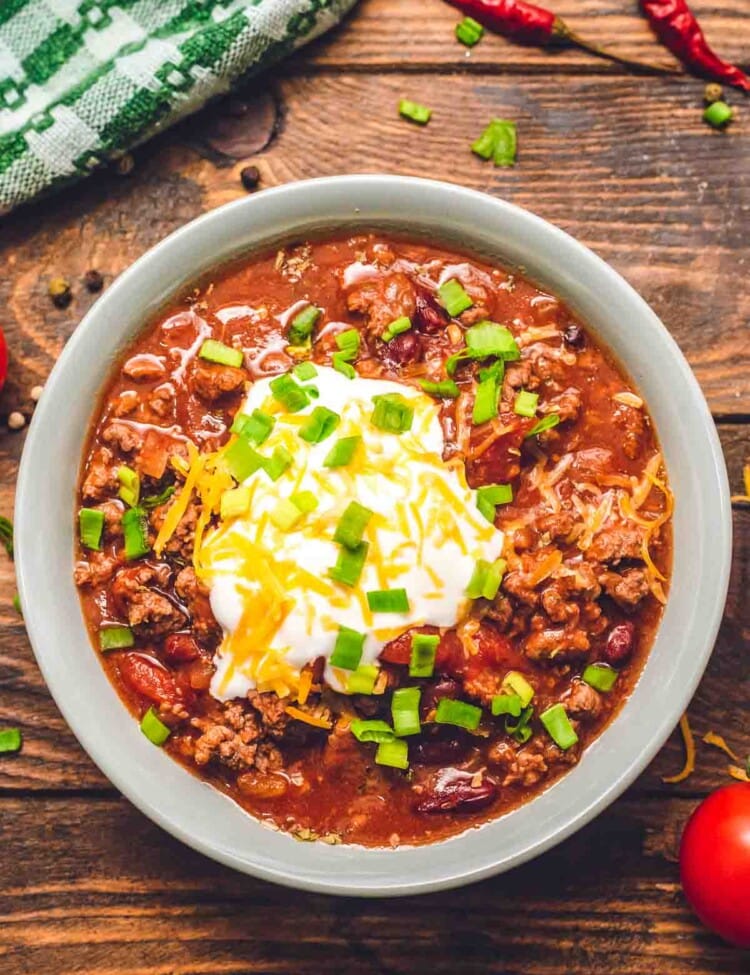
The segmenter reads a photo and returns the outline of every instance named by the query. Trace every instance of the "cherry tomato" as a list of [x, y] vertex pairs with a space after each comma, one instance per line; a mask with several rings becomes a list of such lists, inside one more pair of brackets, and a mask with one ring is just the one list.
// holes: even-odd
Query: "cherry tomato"
[[750, 948], [750, 783], [737, 783], [720, 788], [701, 803], [689, 820], [683, 834], [680, 849], [681, 882], [688, 902], [703, 923], [726, 940], [742, 948]]
[[7, 346], [3, 331], [0, 328], [0, 391], [3, 388], [7, 374], [8, 358]]

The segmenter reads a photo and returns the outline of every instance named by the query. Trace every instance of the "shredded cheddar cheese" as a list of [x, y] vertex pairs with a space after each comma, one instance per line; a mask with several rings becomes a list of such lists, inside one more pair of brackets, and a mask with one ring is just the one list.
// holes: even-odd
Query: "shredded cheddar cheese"
[[685, 752], [685, 763], [682, 770], [678, 773], [672, 776], [662, 777], [663, 782], [669, 784], [675, 784], [685, 780], [695, 771], [695, 741], [688, 721], [687, 712], [680, 719], [679, 726], [682, 734]]
[[285, 709], [287, 714], [294, 719], [308, 724], [314, 727], [329, 730], [333, 726], [329, 720], [316, 716], [291, 705], [288, 705]]
[[711, 731], [708, 731], [703, 737], [704, 742], [721, 750], [735, 762], [739, 762], [740, 760], [736, 753], [733, 751], [722, 736], [718, 735]]

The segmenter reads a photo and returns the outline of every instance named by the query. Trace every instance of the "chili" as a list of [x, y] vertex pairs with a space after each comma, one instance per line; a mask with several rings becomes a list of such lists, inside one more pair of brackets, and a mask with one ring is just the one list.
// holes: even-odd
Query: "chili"
[[661, 73], [673, 73], [672, 69], [665, 66], [632, 60], [587, 41], [574, 32], [559, 16], [540, 6], [521, 0], [447, 0], [466, 14], [471, 16], [489, 29], [522, 43], [543, 46], [556, 42], [578, 47], [598, 56], [641, 70], [657, 71]]
[[641, 7], [658, 39], [673, 54], [689, 69], [702, 76], [735, 86], [750, 93], [750, 78], [738, 67], [719, 58], [709, 46], [698, 22], [685, 0], [641, 0]]

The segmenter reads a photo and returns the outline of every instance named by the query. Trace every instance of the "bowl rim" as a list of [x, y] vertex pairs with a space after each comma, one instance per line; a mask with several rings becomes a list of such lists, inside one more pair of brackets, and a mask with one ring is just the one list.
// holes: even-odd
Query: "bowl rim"
[[[106, 777], [144, 814], [189, 846], [226, 865], [258, 877], [297, 888], [326, 893], [365, 896], [401, 895], [440, 890], [473, 882], [514, 867], [556, 845], [591, 820], [631, 784], [665, 742], [692, 697], [710, 657], [722, 617], [731, 563], [731, 510], [727, 475], [718, 435], [703, 394], [677, 344], [649, 306], [613, 268], [566, 232], [516, 205], [458, 185], [411, 177], [374, 175], [328, 177], [294, 182], [225, 204], [180, 227], [136, 260], [91, 307], [68, 341], [50, 375], [27, 436], [19, 470], [16, 501], [16, 572], [24, 619], [34, 653], [51, 694], [76, 738]], [[671, 696], [662, 713], [648, 724], [650, 735], [607, 782], [583, 792], [580, 808], [558, 819], [551, 809], [535, 837], [520, 836], [512, 850], [494, 857], [492, 843], [500, 823], [508, 822], [517, 809], [480, 827], [425, 846], [370, 850], [358, 846], [328, 847], [323, 867], [299, 848], [324, 846], [290, 842], [287, 853], [239, 852], [217, 834], [203, 831], [170, 808], [158, 777], [171, 778], [160, 760], [148, 758], [128, 732], [126, 742], [106, 743], [95, 731], [89, 712], [73, 690], [53, 646], [54, 628], [44, 613], [44, 602], [32, 598], [41, 580], [55, 599], [59, 585], [49, 574], [38, 544], [39, 501], [45, 496], [39, 485], [53, 426], [59, 423], [70, 373], [97, 328], [140, 281], [202, 237], [215, 235], [235, 218], [272, 213], [276, 204], [288, 211], [311, 195], [334, 210], [342, 199], [354, 202], [365, 193], [383, 200], [361, 208], [352, 205], [351, 224], [366, 222], [365, 212], [393, 205], [393, 198], [420, 202], [434, 228], [444, 227], [443, 238], [451, 239], [450, 220], [460, 206], [522, 228], [529, 236], [542, 235], [556, 252], [566, 255], [563, 263], [584, 269], [637, 312], [639, 323], [660, 346], [696, 427], [691, 432], [702, 451], [703, 465], [690, 471], [698, 497], [711, 506], [698, 527], [700, 545], [713, 543], [711, 571], [700, 575], [704, 607], [688, 622], [687, 631], [695, 636], [695, 653], [684, 656], [679, 682], [668, 686]], [[533, 809], [587, 763], [583, 761], [519, 810]], [[220, 794], [163, 755], [194, 786], [186, 787], [200, 801], [198, 790]], [[623, 718], [626, 706], [586, 751], [587, 759]], [[106, 382], [111, 360], [100, 358], [98, 389]], [[445, 863], [428, 869], [425, 857], [415, 853], [428, 850]], [[320, 227], [339, 228], [332, 215], [321, 215]], [[249, 254], [264, 248], [259, 241], [236, 248]], [[208, 267], [204, 262], [186, 277], [195, 281]], [[489, 230], [500, 262], [505, 248]], [[382, 863], [394, 865], [370, 871], [363, 861]], [[139, 775], [148, 777], [157, 797], [147, 792]], [[141, 328], [154, 311], [139, 311]], [[129, 764], [117, 764], [133, 750], [137, 753]], [[88, 643], [85, 648], [97, 668], [103, 672]], [[488, 843], [469, 842], [483, 832]], [[138, 727], [124, 707], [120, 708], [134, 727]], [[226, 253], [213, 266], [232, 260]], [[74, 465], [77, 481], [81, 446]], [[261, 825], [243, 812], [248, 822]], [[631, 733], [639, 731], [631, 720]]]

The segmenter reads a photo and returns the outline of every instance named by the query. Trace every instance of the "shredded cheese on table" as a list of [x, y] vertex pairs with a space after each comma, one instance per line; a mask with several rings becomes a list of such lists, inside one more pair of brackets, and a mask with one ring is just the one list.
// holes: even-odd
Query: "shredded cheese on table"
[[662, 777], [663, 782], [669, 784], [675, 784], [685, 780], [695, 771], [695, 741], [688, 721], [687, 712], [680, 719], [679, 725], [683, 739], [685, 751], [685, 763], [682, 770], [678, 773], [672, 776]]

